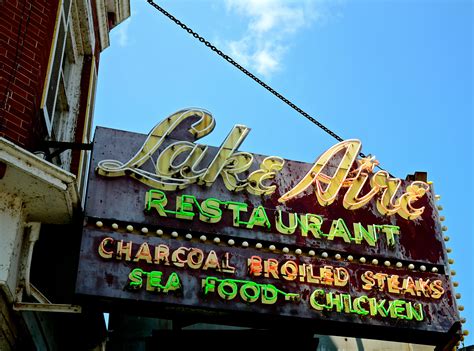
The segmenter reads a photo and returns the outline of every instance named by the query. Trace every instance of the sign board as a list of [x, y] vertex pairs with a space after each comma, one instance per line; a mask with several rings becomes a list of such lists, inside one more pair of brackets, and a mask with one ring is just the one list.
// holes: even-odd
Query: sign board
[[195, 141], [213, 131], [215, 122], [209, 111], [190, 109], [177, 112], [156, 125], [148, 136], [104, 128], [96, 129], [87, 193], [86, 212], [76, 290], [79, 295], [149, 306], [148, 311], [175, 308], [239, 315], [242, 320], [291, 320], [330, 334], [348, 335], [431, 344], [443, 347], [454, 344], [460, 337], [459, 317], [450, 279], [441, 225], [431, 186], [423, 180], [401, 180], [375, 168], [379, 162], [372, 157], [360, 157], [361, 143], [357, 140], [346, 140], [324, 152], [311, 164], [238, 151], [249, 130], [246, 126], [236, 125], [220, 147], [201, 145]]

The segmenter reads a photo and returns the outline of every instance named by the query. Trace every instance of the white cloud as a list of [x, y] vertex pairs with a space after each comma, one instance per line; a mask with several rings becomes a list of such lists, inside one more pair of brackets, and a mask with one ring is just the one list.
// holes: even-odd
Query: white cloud
[[131, 17], [120, 24], [115, 28], [112, 31], [113, 39], [116, 39], [120, 47], [126, 47], [129, 43], [129, 34], [128, 36], [129, 29], [129, 25], [131, 21]]
[[280, 67], [279, 55], [275, 52], [263, 50], [260, 50], [253, 55], [254, 65], [256, 66], [256, 70], [265, 76], [269, 76], [272, 72], [277, 71]]
[[281, 69], [283, 57], [289, 47], [288, 42], [293, 35], [303, 28], [312, 24], [316, 18], [315, 1], [309, 0], [301, 1], [275, 0], [226, 0], [227, 10], [248, 19], [244, 35], [239, 40], [225, 40], [226, 51], [241, 64], [268, 78], [274, 73]]
[[131, 16], [121, 23], [112, 29], [111, 34], [111, 39], [117, 42], [120, 47], [126, 47], [130, 44], [136, 43], [132, 37], [130, 42], [129, 31], [129, 27], [131, 22], [141, 14], [143, 8], [149, 9], [149, 5], [144, 2], [133, 2], [131, 9]]

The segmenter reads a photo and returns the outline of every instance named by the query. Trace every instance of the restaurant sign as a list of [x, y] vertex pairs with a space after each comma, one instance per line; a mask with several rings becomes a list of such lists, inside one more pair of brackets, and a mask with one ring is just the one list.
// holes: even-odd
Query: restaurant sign
[[195, 143], [214, 129], [215, 121], [209, 112], [199, 109], [185, 109], [177, 112], [157, 124], [147, 136], [134, 133], [102, 128], [96, 130], [88, 184], [86, 211], [76, 292], [85, 297], [98, 297], [121, 303], [127, 302], [137, 310], [147, 305], [147, 312], [179, 309], [180, 313], [225, 313], [244, 324], [250, 320], [295, 321], [322, 333], [416, 342], [437, 345], [442, 348], [453, 344], [460, 338], [460, 327], [439, 216], [432, 189], [425, 179], [402, 180], [375, 168], [379, 163], [373, 156], [361, 157], [361, 141], [353, 139], [340, 142], [324, 152], [311, 164], [243, 152], [238, 149], [251, 130], [241, 125], [234, 126], [219, 148]]

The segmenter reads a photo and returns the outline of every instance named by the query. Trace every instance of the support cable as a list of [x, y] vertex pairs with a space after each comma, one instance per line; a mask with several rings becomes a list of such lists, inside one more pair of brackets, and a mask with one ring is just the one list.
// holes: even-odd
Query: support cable
[[[226, 61], [235, 67], [271, 93], [317, 126], [341, 143], [344, 139], [318, 121], [287, 98], [267, 84], [259, 78], [242, 66], [231, 57], [220, 50], [211, 43], [167, 11], [152, 0], [146, 0], [149, 4], [184, 30], [202, 43], [212, 51], [223, 58]], [[360, 152], [359, 156], [364, 158], [367, 157], [364, 153]], [[382, 170], [384, 169], [377, 165], [377, 168]]]

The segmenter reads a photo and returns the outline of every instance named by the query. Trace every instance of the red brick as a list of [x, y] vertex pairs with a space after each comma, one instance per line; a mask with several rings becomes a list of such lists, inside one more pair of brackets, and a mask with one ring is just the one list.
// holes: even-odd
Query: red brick
[[42, 27], [34, 26], [30, 28], [28, 28], [28, 36], [33, 39], [38, 41], [39, 42], [43, 42], [46, 40], [51, 40], [52, 42], [52, 37], [50, 38], [45, 38], [47, 37], [46, 35], [47, 27]]
[[30, 92], [23, 89], [17, 85], [15, 85], [11, 88], [13, 92], [12, 98], [15, 94], [16, 95], [20, 96], [26, 99], [30, 99], [34, 96]]
[[18, 36], [18, 25], [20, 24], [13, 19], [11, 18], [6, 18], [2, 17], [0, 21], [0, 26], [5, 34], [9, 35], [5, 37], [10, 37], [14, 35]]
[[16, 8], [22, 10], [23, 10], [24, 6], [24, 3], [22, 1], [18, 1], [18, 0], [16, 2]]
[[8, 99], [8, 104], [10, 107], [9, 111], [12, 112], [16, 111], [19, 113], [26, 113], [24, 112], [31, 113], [32, 111], [32, 106], [27, 106], [23, 104], [20, 104], [19, 102], [12, 99]]
[[22, 58], [23, 57], [27, 57], [32, 59], [33, 61], [35, 58], [35, 52], [34, 52], [28, 48], [23, 45], [23, 43], [22, 43], [19, 51]]
[[13, 25], [2, 19], [0, 22], [0, 31], [7, 37], [12, 37], [14, 34], [13, 29]]
[[3, 61], [3, 69], [5, 73], [5, 74], [9, 75], [14, 71], [15, 63], [13, 59], [7, 58]]
[[28, 38], [25, 38], [24, 46], [30, 50], [36, 53], [38, 53], [39, 50], [38, 49], [39, 44], [38, 40], [32, 39], [31, 36], [28, 36]]
[[17, 115], [24, 114], [26, 109], [25, 110], [25, 106], [17, 104], [16, 103], [13, 107], [10, 103], [11, 102], [15, 102], [12, 100], [8, 100], [5, 107], [5, 110], [13, 114], [13, 115]]
[[[27, 86], [32, 86], [32, 79], [24, 74], [25, 73], [21, 71], [17, 71], [15, 76], [16, 80], [18, 80], [20, 81]], [[35, 77], [30, 77], [33, 78], [37, 78]]]
[[0, 69], [2, 72], [2, 77], [0, 77], [0, 79], [9, 79], [10, 75], [13, 70], [12, 66], [13, 64], [13, 62], [11, 60], [5, 59], [0, 63]]
[[17, 109], [20, 109], [20, 106], [23, 106], [25, 109], [26, 117], [29, 118], [28, 116], [32, 113], [34, 108], [34, 104], [32, 100], [30, 103], [31, 104], [22, 104], [15, 100], [11, 99], [10, 101], [9, 99], [9, 104]]
[[[38, 56], [36, 53], [29, 49], [25, 50], [23, 48], [20, 52], [19, 57], [22, 62], [27, 63], [33, 68], [36, 68], [38, 65], [38, 60], [37, 56]], [[36, 49], [35, 49], [36, 52], [40, 50]]]
[[42, 26], [43, 24], [43, 17], [44, 15], [39, 11], [32, 9], [31, 13], [30, 14], [30, 24], [32, 24], [36, 26]]
[[16, 47], [10, 45], [6, 45], [7, 53], [6, 57], [12, 61], [12, 64], [17, 57], [16, 56]]
[[14, 85], [17, 86], [26, 91], [29, 92], [31, 91], [31, 82], [30, 80], [30, 84], [26, 84], [22, 81], [18, 79], [15, 76], [15, 80], [13, 82]]
[[17, 126], [17, 127], [21, 127], [22, 123], [25, 120], [16, 116], [18, 115], [14, 115], [10, 110], [11, 115], [8, 116], [4, 119], [7, 121]]
[[20, 136], [22, 136], [27, 137], [29, 133], [28, 132], [28, 131], [16, 125], [8, 120], [5, 120], [3, 125], [6, 130], [14, 133]]
[[12, 99], [23, 105], [28, 106], [30, 106], [32, 103], [31, 94], [29, 94], [30, 96], [30, 98], [26, 98], [23, 96], [19, 94], [18, 93], [16, 88], [10, 99]]
[[33, 65], [24, 59], [20, 59], [19, 61], [18, 71], [23, 72], [24, 72], [24, 74], [29, 76], [33, 78], [33, 77], [36, 78], [38, 74], [38, 68], [33, 66], [31, 66]]
[[31, 128], [31, 121], [23, 120], [22, 119], [21, 126], [22, 128], [28, 130], [32, 129]]
[[[17, 89], [14, 87], [12, 87], [11, 90], [13, 92], [9, 99], [8, 100], [8, 104], [15, 107], [15, 110], [19, 111], [22, 110], [21, 106], [23, 106], [23, 110], [24, 112], [26, 109], [31, 110], [33, 106], [32, 94], [30, 94], [31, 98], [25, 99], [21, 96], [18, 93], [19, 89]], [[18, 100], [22, 99], [22, 101]]]
[[4, 44], [7, 51], [11, 52], [12, 53], [12, 57], [14, 57], [15, 49], [16, 51], [17, 42], [17, 38], [16, 36], [14, 37], [10, 37], [6, 43]]
[[27, 45], [30, 49], [31, 50], [37, 52], [41, 46], [38, 40], [34, 39], [30, 36], [28, 39], [27, 43], [24, 44]]
[[20, 21], [20, 16], [21, 12], [15, 11], [14, 11], [10, 8], [7, 7], [9, 6], [3, 6], [2, 9], [2, 14], [0, 17], [2, 20], [2, 22], [7, 22], [11, 24], [16, 23], [18, 27], [18, 25]]
[[7, 86], [7, 82], [5, 78], [1, 77], [0, 78], [0, 101], [4, 100], [1, 98], [6, 94], [4, 93]]
[[[3, 119], [6, 120], [11, 116], [16, 116], [15, 114], [10, 111], [6, 110], [4, 110]], [[10, 101], [12, 100], [7, 100]]]
[[28, 138], [24, 136], [20, 135], [18, 135], [17, 138], [18, 142], [22, 147], [27, 148], [28, 142]]
[[40, 1], [36, 1], [32, 2], [32, 9], [36, 12], [41, 13], [45, 13], [47, 11], [45, 7], [38, 2]]

